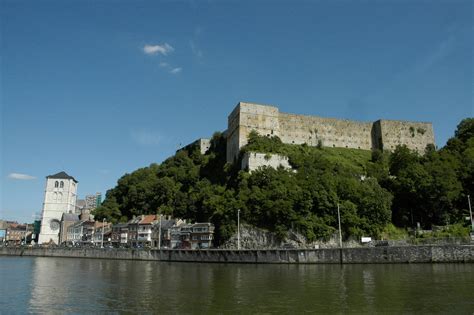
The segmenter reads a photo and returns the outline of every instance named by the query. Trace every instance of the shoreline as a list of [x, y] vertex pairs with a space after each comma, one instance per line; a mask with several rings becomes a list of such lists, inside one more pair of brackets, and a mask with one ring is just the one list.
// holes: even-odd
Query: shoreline
[[362, 248], [304, 249], [278, 249], [244, 250], [210, 249], [205, 250], [143, 249], [60, 248], [34, 248], [6, 247], [0, 248], [0, 256], [62, 257], [100, 259], [161, 261], [168, 262], [237, 263], [254, 264], [376, 264], [393, 263], [397, 264], [412, 263], [474, 263], [474, 245], [431, 245], [425, 246], [378, 247]]

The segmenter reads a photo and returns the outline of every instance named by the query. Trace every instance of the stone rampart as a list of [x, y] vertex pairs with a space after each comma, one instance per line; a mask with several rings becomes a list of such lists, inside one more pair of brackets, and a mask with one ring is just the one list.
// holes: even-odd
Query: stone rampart
[[266, 166], [271, 167], [276, 169], [282, 167], [285, 169], [291, 169], [291, 164], [290, 166], [288, 157], [276, 154], [268, 154], [252, 152], [246, 152], [242, 159], [241, 169], [247, 170], [251, 172], [261, 167]]
[[292, 264], [338, 264], [342, 263], [346, 264], [405, 263], [474, 263], [474, 245], [446, 245], [444, 246], [421, 246], [383, 247], [328, 249], [301, 250], [297, 249], [283, 250], [274, 249], [262, 250], [220, 250], [216, 249], [206, 250], [152, 250], [84, 248], [80, 249], [72, 248], [0, 248], [0, 255], [15, 256], [60, 257], [108, 259], [143, 260], [175, 262], [198, 262], [221, 263], [258, 263], [267, 264], [271, 263]]
[[176, 152], [179, 152], [185, 150], [191, 151], [194, 149], [198, 148], [201, 154], [206, 154], [207, 152], [210, 148], [210, 139], [202, 138], [200, 138], [189, 144], [177, 150]]
[[423, 153], [428, 144], [434, 144], [434, 135], [431, 123], [387, 120], [379, 120], [375, 122], [363, 122], [284, 113], [280, 113], [278, 108], [274, 106], [263, 105], [240, 102], [228, 117], [227, 142], [227, 162], [233, 162], [238, 156], [239, 150], [247, 144], [249, 134], [253, 129], [259, 134], [265, 136], [278, 136], [284, 143], [293, 144], [301, 144], [305, 143], [311, 146], [317, 146], [349, 148], [369, 150], [373, 149], [392, 150], [398, 145], [405, 145], [412, 150]]
[[324, 118], [313, 116], [309, 116], [280, 113], [279, 118], [279, 126], [280, 124], [279, 136], [284, 143], [299, 144], [307, 144], [311, 146], [315, 146], [319, 144], [326, 147], [342, 147], [368, 150], [372, 149], [371, 133], [372, 127], [372, 123], [359, 122], [355, 121]]

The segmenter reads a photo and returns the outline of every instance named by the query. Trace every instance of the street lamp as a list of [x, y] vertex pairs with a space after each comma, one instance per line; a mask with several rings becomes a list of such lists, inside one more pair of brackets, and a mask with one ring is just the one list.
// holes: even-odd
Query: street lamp
[[158, 249], [161, 249], [161, 234], [162, 224], [161, 220], [162, 216], [160, 213], [159, 218], [159, 230], [158, 245]]
[[102, 232], [101, 247], [102, 248], [104, 248], [103, 244], [104, 236], [105, 219], [106, 218], [103, 218]]
[[238, 209], [237, 214], [237, 229], [238, 227], [237, 244], [238, 250], [240, 250], [240, 209]]
[[339, 234], [339, 240], [340, 248], [342, 248], [342, 237], [341, 224], [340, 215], [339, 202], [337, 205], [338, 218]]
[[27, 239], [28, 227], [28, 223], [26, 223], [25, 226], [25, 235], [24, 244], [26, 247], [27, 243]]
[[471, 227], [471, 232], [474, 232], [474, 223], [472, 213], [470, 198], [470, 195], [467, 195], [468, 199], [469, 209], [470, 213]]

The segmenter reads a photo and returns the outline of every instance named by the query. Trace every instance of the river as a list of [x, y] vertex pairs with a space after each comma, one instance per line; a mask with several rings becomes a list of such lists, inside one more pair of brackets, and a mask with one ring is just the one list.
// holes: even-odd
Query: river
[[117, 313], [121, 312], [138, 313], [178, 313], [182, 314], [197, 313], [203, 314], [216, 313], [371, 313], [441, 313], [472, 314], [474, 310], [474, 264], [397, 264], [375, 265], [262, 265], [240, 264], [170, 263], [147, 261], [126, 261], [70, 258], [14, 257], [0, 256], [0, 313]]

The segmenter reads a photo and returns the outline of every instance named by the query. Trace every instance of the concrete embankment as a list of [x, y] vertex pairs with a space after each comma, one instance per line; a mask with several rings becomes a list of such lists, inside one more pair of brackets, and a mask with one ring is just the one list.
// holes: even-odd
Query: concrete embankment
[[320, 264], [347, 264], [406, 263], [474, 263], [474, 245], [447, 245], [445, 246], [419, 246], [385, 247], [306, 250], [217, 250], [148, 250], [126, 249], [74, 248], [16, 248], [4, 247], [0, 249], [0, 255], [15, 256], [62, 257], [106, 259], [145, 260], [173, 262], [198, 262], [221, 263], [243, 263]]

